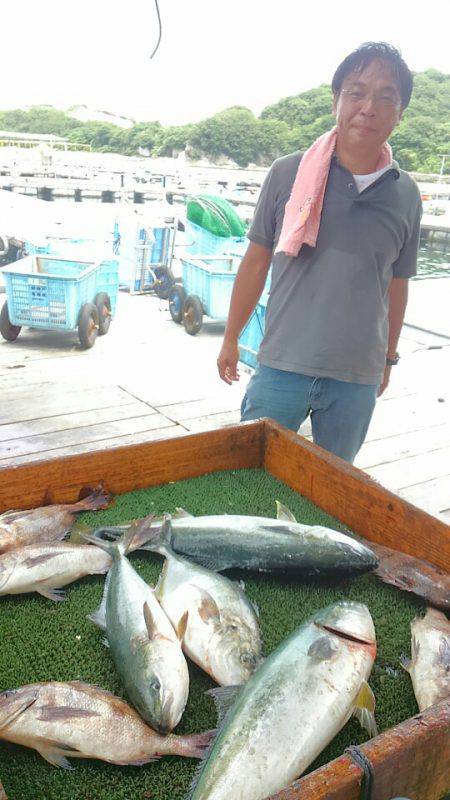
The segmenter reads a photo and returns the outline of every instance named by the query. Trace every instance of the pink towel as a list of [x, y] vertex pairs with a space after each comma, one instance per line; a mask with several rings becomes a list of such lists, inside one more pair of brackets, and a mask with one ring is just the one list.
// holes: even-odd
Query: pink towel
[[[305, 153], [301, 160], [288, 202], [286, 203], [281, 234], [275, 252], [283, 252], [290, 256], [297, 256], [303, 243], [315, 248], [319, 230], [324, 196], [332, 157], [336, 147], [337, 127], [320, 136]], [[375, 169], [381, 169], [392, 162], [392, 151], [389, 144], [385, 143], [382, 148], [379, 160]]]

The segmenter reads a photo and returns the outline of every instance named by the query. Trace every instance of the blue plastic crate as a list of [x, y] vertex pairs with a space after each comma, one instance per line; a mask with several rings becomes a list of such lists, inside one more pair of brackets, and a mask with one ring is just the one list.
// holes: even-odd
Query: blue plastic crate
[[84, 303], [92, 302], [99, 291], [107, 291], [111, 298], [112, 312], [114, 313], [117, 294], [117, 262], [113, 260], [109, 262], [72, 261], [44, 256], [30, 256], [15, 262], [4, 271], [9, 318], [13, 325], [50, 329], [69, 330], [77, 326], [79, 310]]
[[240, 361], [244, 363], [249, 367], [256, 368], [258, 363], [258, 353], [264, 334], [265, 328], [266, 310], [269, 294], [269, 290], [271, 278], [271, 272], [269, 272], [265, 287], [261, 297], [255, 309], [246, 326], [242, 332], [238, 344], [240, 357]]
[[247, 245], [247, 241], [245, 237], [220, 237], [216, 236], [188, 220], [186, 223], [186, 249], [188, 253], [205, 257], [209, 255], [228, 255], [233, 254], [242, 256]]
[[236, 275], [235, 271], [224, 268], [228, 260], [225, 256], [223, 260], [216, 260], [211, 264], [202, 259], [193, 259], [181, 258], [183, 287], [187, 295], [195, 295], [199, 297], [202, 303], [205, 313], [215, 319], [227, 319], [232, 291]]
[[240, 361], [244, 363], [249, 367], [256, 368], [258, 361], [258, 353], [261, 342], [264, 335], [266, 307], [258, 303], [244, 330], [243, 330], [238, 342]]

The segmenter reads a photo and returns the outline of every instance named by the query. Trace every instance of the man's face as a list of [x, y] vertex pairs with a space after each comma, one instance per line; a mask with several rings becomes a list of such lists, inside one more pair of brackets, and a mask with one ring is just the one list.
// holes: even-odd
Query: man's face
[[336, 118], [338, 137], [348, 146], [377, 150], [389, 137], [392, 131], [401, 118], [402, 112], [400, 92], [398, 84], [389, 65], [380, 60], [373, 60], [363, 71], [350, 73], [344, 80], [339, 94], [334, 96], [333, 108]]

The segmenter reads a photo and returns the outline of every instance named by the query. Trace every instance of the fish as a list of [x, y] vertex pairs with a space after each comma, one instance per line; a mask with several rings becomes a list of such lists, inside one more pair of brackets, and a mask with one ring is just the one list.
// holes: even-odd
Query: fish
[[[4, 700], [0, 707], [0, 729], [8, 726], [22, 713], [34, 703], [37, 696], [35, 691], [24, 692], [19, 698], [15, 692], [4, 692]], [[3, 784], [0, 779], [0, 800], [8, 800]]]
[[229, 800], [231, 786], [233, 800], [262, 800], [291, 784], [311, 763], [342, 728], [354, 712], [371, 737], [377, 734], [374, 714], [375, 698], [367, 682], [376, 653], [375, 630], [369, 610], [365, 605], [354, 602], [339, 602], [316, 613], [292, 633], [265, 661], [243, 687], [227, 687], [210, 690], [219, 711], [219, 727], [217, 736], [194, 781], [188, 796], [189, 800]]
[[362, 540], [364, 544], [370, 545], [376, 554], [379, 560], [378, 566], [374, 569], [374, 574], [382, 581], [392, 585], [401, 590], [411, 592], [424, 599], [430, 605], [446, 611], [450, 611], [450, 574], [438, 567], [408, 554], [394, 550], [385, 546]]
[[184, 635], [187, 619], [187, 611], [180, 621], [178, 635], [156, 598], [154, 591], [135, 571], [125, 556], [129, 543], [133, 541], [134, 531], [132, 526], [117, 544], [104, 542], [86, 537], [88, 541], [97, 542], [112, 557], [113, 562], [106, 579], [102, 602], [98, 611], [87, 617], [106, 632], [107, 642], [116, 667], [131, 702], [143, 718], [159, 733], [167, 733], [174, 729], [180, 720], [187, 702], [189, 690], [189, 674], [187, 664], [181, 648], [180, 639]]
[[50, 505], [35, 509], [19, 511], [9, 511], [0, 515], [0, 554], [24, 546], [39, 542], [60, 540], [64, 538], [73, 524], [76, 514], [82, 511], [90, 511], [105, 508], [110, 504], [111, 497], [101, 486], [76, 503], [70, 504]]
[[[163, 569], [155, 589], [156, 595], [176, 631], [187, 612], [186, 628], [182, 640], [183, 651], [219, 684], [224, 685], [245, 683], [262, 659], [262, 645], [257, 613], [240, 585], [227, 578], [177, 555], [167, 543], [171, 538], [170, 520], [166, 518], [157, 551], [166, 557]], [[153, 542], [150, 549], [156, 550]], [[147, 549], [145, 544], [141, 549]]]
[[411, 623], [411, 660], [402, 659], [403, 667], [409, 672], [420, 712], [444, 699], [450, 699], [450, 623], [445, 614], [435, 609], [428, 608], [424, 618], [417, 617]]
[[[34, 749], [50, 764], [67, 769], [73, 769], [67, 758], [85, 758], [102, 760], [112, 764], [140, 766], [156, 760], [165, 755], [177, 755], [200, 759], [211, 738], [211, 732], [180, 736], [172, 734], [163, 736], [152, 730], [126, 702], [102, 688], [79, 681], [29, 684], [13, 691], [19, 702], [21, 697], [35, 694], [34, 702], [10, 723], [0, 728], [0, 739]], [[0, 694], [0, 714], [4, 702], [10, 702], [11, 690]]]
[[[112, 557], [101, 548], [90, 544], [56, 543], [49, 542], [36, 545], [25, 546], [0, 555], [0, 596], [35, 592], [52, 601], [62, 601], [66, 598], [60, 588], [82, 577], [89, 575], [106, 573], [112, 567]], [[134, 542], [138, 547], [142, 541], [138, 537], [128, 541], [128, 551], [134, 549]]]
[[[170, 530], [170, 537], [167, 541], [173, 551], [213, 570], [221, 571], [234, 568], [264, 572], [296, 573], [306, 575], [353, 575], [373, 570], [377, 565], [378, 559], [370, 547], [341, 532], [320, 525], [310, 526], [299, 523], [286, 507], [277, 501], [277, 519], [254, 516], [236, 515], [218, 515], [194, 517], [182, 509], [178, 509]], [[148, 524], [153, 535], [146, 547], [151, 550], [152, 540], [156, 551], [163, 535], [169, 536], [168, 529], [162, 530], [160, 524], [152, 518], [151, 522], [145, 517], [141, 522], [142, 527]], [[123, 531], [120, 527], [101, 528], [96, 532], [117, 535]]]

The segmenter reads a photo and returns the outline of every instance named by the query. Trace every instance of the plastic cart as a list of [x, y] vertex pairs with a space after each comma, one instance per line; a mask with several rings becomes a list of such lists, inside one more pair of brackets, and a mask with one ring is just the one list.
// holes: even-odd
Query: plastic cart
[[233, 256], [208, 256], [208, 259], [187, 255], [180, 259], [182, 267], [182, 285], [177, 283], [172, 287], [169, 297], [169, 309], [173, 320], [178, 323], [183, 323], [187, 334], [196, 335], [200, 330], [203, 323], [203, 316], [207, 315], [217, 320], [226, 320], [236, 273]]
[[2, 270], [5, 280], [6, 300], [0, 313], [0, 334], [8, 341], [15, 341], [23, 326], [51, 330], [78, 330], [81, 345], [85, 348], [92, 347], [98, 335], [106, 334], [115, 311], [118, 287], [118, 262], [114, 259], [99, 262], [84, 260], [70, 260], [47, 255], [34, 255], [22, 259]]

